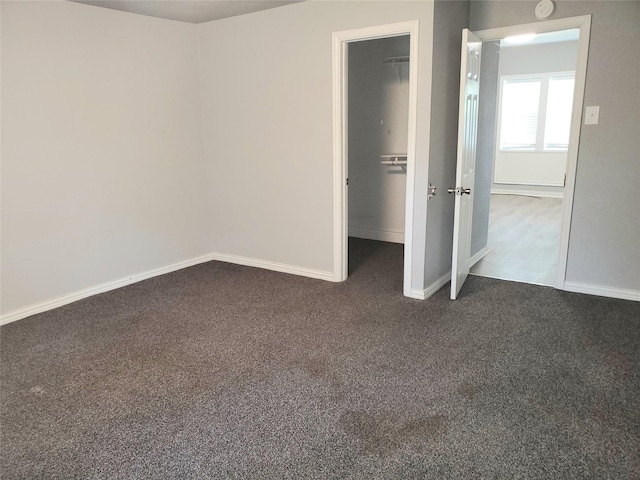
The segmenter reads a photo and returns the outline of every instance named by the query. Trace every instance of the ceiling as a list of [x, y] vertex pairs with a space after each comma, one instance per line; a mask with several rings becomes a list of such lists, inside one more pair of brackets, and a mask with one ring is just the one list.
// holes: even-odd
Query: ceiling
[[299, 2], [304, 0], [69, 0], [74, 2], [155, 17], [191, 23], [201, 23], [278, 7], [285, 5]]

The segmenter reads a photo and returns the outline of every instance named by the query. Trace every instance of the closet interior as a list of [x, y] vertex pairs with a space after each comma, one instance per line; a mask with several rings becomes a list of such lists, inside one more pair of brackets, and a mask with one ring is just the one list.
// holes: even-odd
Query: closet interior
[[409, 91], [409, 61], [410, 39], [408, 35], [350, 43], [348, 53], [348, 176], [349, 182], [348, 213], [349, 237], [404, 244], [404, 235]]

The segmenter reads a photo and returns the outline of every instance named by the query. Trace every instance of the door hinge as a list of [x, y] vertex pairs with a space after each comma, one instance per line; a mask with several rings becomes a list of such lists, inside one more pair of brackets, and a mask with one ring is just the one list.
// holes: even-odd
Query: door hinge
[[437, 187], [433, 186], [431, 182], [429, 182], [427, 200], [429, 200], [437, 195], [436, 194]]
[[567, 177], [566, 173], [564, 174], [563, 187], [566, 187], [566, 181]]
[[349, 179], [347, 176], [346, 180], [346, 184], [348, 187], [349, 183]]

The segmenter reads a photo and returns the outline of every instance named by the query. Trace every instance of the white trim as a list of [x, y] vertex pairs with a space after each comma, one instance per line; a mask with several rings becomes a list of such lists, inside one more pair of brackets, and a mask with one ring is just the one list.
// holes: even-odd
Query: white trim
[[584, 15], [526, 24], [483, 30], [474, 33], [483, 41], [499, 40], [508, 36], [529, 33], [542, 33], [575, 28], [580, 28], [577, 61], [575, 75], [573, 108], [569, 146], [567, 154], [566, 183], [564, 193], [563, 212], [558, 260], [558, 272], [555, 287], [559, 289], [564, 289], [566, 285], [565, 281], [573, 204], [581, 126], [589, 46], [591, 19], [591, 15]]
[[585, 284], [577, 282], [566, 281], [564, 284], [564, 290], [570, 292], [594, 295], [612, 298], [636, 301], [640, 301], [640, 291], [595, 285]]
[[448, 283], [451, 279], [451, 272], [449, 272], [424, 289], [425, 290], [412, 289], [409, 294], [408, 297], [420, 300], [425, 300], [437, 292]]
[[347, 210], [348, 192], [347, 194], [345, 161], [347, 154], [346, 143], [343, 139], [344, 131], [348, 122], [346, 116], [348, 109], [344, 109], [343, 105], [347, 100], [343, 98], [348, 90], [346, 86], [347, 81], [343, 73], [348, 71], [346, 58], [348, 51], [344, 42], [334, 32], [333, 37], [332, 54], [333, 66], [332, 70], [333, 82], [332, 88], [333, 120], [333, 210], [334, 281], [338, 282], [346, 280], [348, 273], [348, 266], [344, 260], [348, 253], [348, 247], [346, 234], [347, 230], [347, 216], [343, 213]]
[[[514, 185], [531, 186], [554, 187], [558, 187], [563, 188], [563, 182], [545, 182], [539, 181], [534, 184], [530, 182], [520, 181], [511, 179], [497, 180], [494, 179], [493, 185]], [[540, 153], [539, 151], [535, 153]], [[494, 174], [495, 177], [495, 171]]]
[[487, 245], [475, 254], [469, 259], [469, 263], [470, 267], [471, 268], [483, 258], [490, 252], [488, 245]]
[[511, 195], [526, 196], [537, 197], [554, 198], [563, 199], [564, 197], [563, 191], [559, 191], [555, 192], [553, 191], [535, 190], [511, 188], [492, 188], [490, 192], [491, 195]]
[[106, 283], [61, 296], [57, 298], [42, 302], [15, 310], [3, 315], [0, 319], [0, 325], [2, 325], [69, 304], [88, 297], [116, 289], [154, 277], [169, 273], [213, 260], [213, 254], [204, 255], [163, 267], [151, 270]]
[[334, 193], [333, 197], [334, 231], [334, 256], [333, 281], [346, 281], [348, 274], [348, 250], [347, 245], [348, 223], [348, 193], [346, 183], [346, 175], [348, 162], [347, 153], [347, 116], [348, 106], [347, 97], [348, 93], [347, 82], [347, 45], [351, 42], [406, 35], [410, 36], [408, 133], [407, 148], [405, 219], [405, 235], [403, 292], [404, 296], [412, 296], [411, 282], [412, 278], [414, 208], [415, 180], [415, 165], [417, 134], [418, 67], [419, 52], [419, 20], [376, 26], [332, 33], [333, 75], [333, 177]]
[[[405, 213], [405, 226], [404, 269], [403, 290], [404, 296], [412, 291], [413, 247], [414, 213], [415, 181], [417, 137], [418, 74], [419, 70], [418, 60], [419, 56], [419, 23], [416, 19], [411, 25], [410, 34], [410, 60], [408, 128], [408, 139], [407, 148], [408, 154], [407, 163]], [[424, 223], [426, 228], [426, 217]]]
[[323, 271], [274, 262], [252, 258], [220, 253], [212, 253], [213, 260], [246, 266], [264, 269], [277, 272], [301, 276], [328, 281], [335, 281], [333, 272]]
[[351, 227], [350, 225], [349, 230], [349, 236], [352, 237], [396, 243], [404, 243], [405, 236], [403, 232], [399, 231], [385, 230], [377, 230]]
[[[512, 36], [530, 33], [543, 33], [582, 27], [588, 22], [590, 25], [591, 15], [584, 15], [582, 16], [570, 17], [531, 23], [481, 30], [473, 32], [483, 41], [501, 40], [508, 36]], [[583, 31], [580, 31], [580, 38], [582, 38]]]
[[569, 146], [567, 158], [566, 182], [564, 194], [563, 213], [560, 242], [560, 251], [558, 257], [558, 275], [555, 286], [560, 289], [565, 288], [569, 241], [577, 167], [577, 163], [581, 129], [588, 56], [591, 20], [591, 16], [586, 16], [580, 26], [580, 32], [578, 58], [574, 88], [573, 110]]

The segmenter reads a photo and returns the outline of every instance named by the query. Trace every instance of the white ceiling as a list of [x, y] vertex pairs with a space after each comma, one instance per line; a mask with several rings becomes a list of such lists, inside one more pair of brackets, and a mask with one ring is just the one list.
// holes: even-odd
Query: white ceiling
[[192, 23], [200, 23], [278, 7], [293, 3], [297, 3], [304, 0], [69, 0], [74, 2], [79, 3], [161, 18]]

